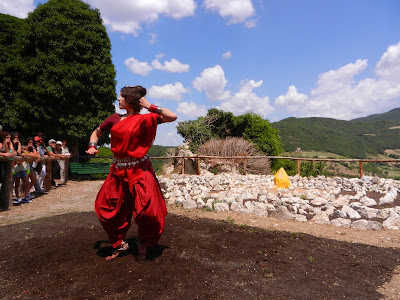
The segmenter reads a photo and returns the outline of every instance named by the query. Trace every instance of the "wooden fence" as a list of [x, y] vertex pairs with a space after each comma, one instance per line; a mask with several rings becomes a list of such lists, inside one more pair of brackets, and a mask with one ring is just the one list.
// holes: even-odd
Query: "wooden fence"
[[184, 169], [185, 160], [190, 159], [192, 160], [197, 159], [197, 173], [199, 176], [201, 172], [200, 167], [200, 159], [212, 159], [231, 160], [235, 159], [240, 161], [241, 160], [243, 164], [243, 169], [246, 173], [246, 164], [249, 159], [284, 159], [295, 160], [297, 167], [297, 174], [301, 175], [300, 174], [300, 165], [301, 161], [312, 161], [335, 162], [359, 162], [359, 170], [360, 178], [364, 177], [363, 176], [363, 163], [370, 163], [374, 162], [381, 163], [386, 163], [393, 162], [400, 163], [400, 159], [381, 160], [373, 159], [330, 159], [308, 158], [292, 157], [270, 156], [234, 156], [236, 157], [229, 156], [225, 157], [207, 156], [193, 156], [189, 157], [185, 156], [173, 156], [169, 157], [151, 157], [151, 159], [171, 159], [178, 158], [182, 159], [182, 170], [181, 174], [185, 174], [185, 167]]
[[[371, 159], [330, 159], [308, 158], [291, 157], [271, 156], [237, 156], [233, 157], [229, 156], [224, 157], [210, 156], [171, 156], [167, 157], [151, 157], [151, 159], [181, 159], [181, 166], [182, 164], [181, 174], [185, 174], [185, 160], [196, 160], [197, 170], [197, 175], [201, 175], [200, 164], [201, 159], [232, 160], [236, 160], [243, 164], [244, 174], [246, 171], [246, 164], [249, 159], [286, 159], [295, 160], [297, 163], [297, 174], [300, 174], [300, 165], [302, 161], [307, 161], [340, 162], [359, 162], [359, 174], [360, 178], [363, 177], [363, 163], [370, 163], [374, 162], [381, 163], [389, 163], [391, 162], [400, 163], [400, 159], [381, 160]], [[12, 160], [0, 157], [0, 167], [2, 170], [0, 201], [0, 210], [8, 210], [12, 205], [13, 183], [13, 171], [14, 161], [18, 162], [23, 161], [34, 161], [29, 158], [14, 157]], [[49, 191], [51, 187], [51, 179], [52, 159], [60, 160], [60, 158], [41, 158], [40, 161], [46, 164], [46, 176], [44, 183], [46, 191]], [[65, 170], [64, 168], [66, 182], [68, 180], [69, 162], [69, 158], [65, 158]], [[111, 158], [113, 157], [98, 157], [81, 156], [77, 158]]]

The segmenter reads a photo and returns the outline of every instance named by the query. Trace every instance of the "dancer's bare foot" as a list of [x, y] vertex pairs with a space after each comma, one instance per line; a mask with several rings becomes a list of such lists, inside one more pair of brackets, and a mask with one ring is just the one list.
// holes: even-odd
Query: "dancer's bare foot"
[[115, 249], [113, 254], [107, 257], [106, 256], [106, 260], [110, 260], [115, 258], [119, 256], [120, 254], [129, 250], [129, 244], [124, 241], [122, 241], [120, 247], [120, 248]]

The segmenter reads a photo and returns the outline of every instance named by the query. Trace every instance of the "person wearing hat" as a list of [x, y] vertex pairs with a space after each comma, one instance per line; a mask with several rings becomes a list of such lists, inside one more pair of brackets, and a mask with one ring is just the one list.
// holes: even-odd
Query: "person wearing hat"
[[[65, 161], [64, 159], [60, 159], [58, 162], [60, 171], [59, 176], [60, 180], [60, 184], [64, 184], [65, 182]], [[63, 154], [62, 147], [63, 143], [61, 141], [57, 141], [56, 144], [55, 153], [58, 155], [60, 155], [60, 158], [66, 158], [66, 155]]]

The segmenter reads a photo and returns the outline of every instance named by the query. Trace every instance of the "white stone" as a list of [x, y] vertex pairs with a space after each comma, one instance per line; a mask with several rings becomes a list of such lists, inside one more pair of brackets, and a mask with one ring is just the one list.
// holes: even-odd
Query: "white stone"
[[365, 196], [360, 199], [360, 203], [365, 206], [369, 206], [368, 207], [377, 205], [377, 202], [375, 200], [370, 198], [366, 196]]
[[345, 216], [347, 216], [352, 219], [359, 219], [361, 218], [360, 214], [355, 211], [354, 209], [349, 206], [348, 207], [347, 205], [343, 207], [341, 211], [347, 215]]
[[312, 218], [312, 221], [318, 224], [330, 224], [329, 216], [326, 213], [322, 211], [318, 213]]
[[380, 198], [379, 202], [381, 205], [393, 203], [397, 196], [397, 191], [395, 190], [393, 190], [389, 192], [384, 196]]
[[311, 205], [317, 206], [321, 206], [327, 204], [328, 202], [327, 200], [320, 197], [317, 197], [311, 201], [310, 202]]
[[230, 210], [233, 211], [238, 212], [243, 208], [242, 204], [241, 204], [237, 202], [233, 202], [230, 206]]
[[229, 211], [229, 205], [226, 203], [214, 203], [214, 207], [216, 211], [221, 212], [225, 211]]
[[351, 226], [351, 220], [343, 218], [336, 218], [331, 221], [331, 224], [338, 227], [343, 227], [350, 228]]
[[385, 220], [382, 224], [383, 228], [391, 230], [399, 230], [400, 228], [400, 217], [389, 217], [389, 218]]
[[192, 209], [197, 208], [197, 204], [196, 201], [192, 200], [190, 196], [188, 195], [187, 194], [185, 198], [182, 202], [183, 208], [186, 209]]
[[261, 216], [268, 216], [267, 205], [259, 202], [253, 202], [254, 208], [254, 213]]
[[270, 216], [273, 217], [281, 219], [290, 220], [292, 220], [296, 218], [296, 216], [288, 211], [287, 207], [283, 206], [278, 206], [275, 211], [270, 213]]
[[357, 229], [360, 230], [367, 230], [368, 228], [368, 221], [363, 219], [362, 220], [358, 220], [353, 222], [351, 228]]
[[205, 202], [201, 199], [199, 199], [195, 202], [197, 202], [197, 208], [202, 208], [206, 206]]
[[295, 220], [301, 222], [307, 222], [307, 220], [306, 216], [297, 214], [296, 216], [295, 214]]
[[370, 219], [377, 218], [377, 216], [378, 210], [373, 208], [367, 207], [363, 207], [359, 209], [358, 212], [363, 218]]

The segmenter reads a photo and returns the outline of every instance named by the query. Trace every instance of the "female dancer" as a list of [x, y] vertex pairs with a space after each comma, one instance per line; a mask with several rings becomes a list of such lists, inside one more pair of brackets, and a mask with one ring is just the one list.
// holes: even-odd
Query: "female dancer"
[[[114, 253], [105, 259], [113, 259], [123, 252], [129, 250], [129, 245], [123, 240], [130, 226], [132, 215], [138, 226], [139, 241], [138, 239], [139, 255], [142, 259], [146, 257], [146, 247], [156, 245], [163, 232], [167, 210], [164, 199], [147, 153], [153, 142], [156, 135], [157, 124], [175, 121], [177, 118], [176, 114], [165, 108], [152, 105], [145, 99], [146, 89], [140, 86], [127, 86], [121, 89], [119, 100], [119, 108], [127, 110], [125, 115], [114, 114], [109, 117], [91, 134], [89, 148], [86, 152], [90, 155], [94, 155], [98, 152], [97, 147], [98, 138], [105, 132], [111, 131], [111, 149], [114, 155], [113, 162], [109, 174], [98, 193], [95, 203], [96, 213], [114, 248]], [[149, 110], [150, 114], [139, 114], [142, 107]]]

